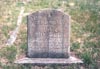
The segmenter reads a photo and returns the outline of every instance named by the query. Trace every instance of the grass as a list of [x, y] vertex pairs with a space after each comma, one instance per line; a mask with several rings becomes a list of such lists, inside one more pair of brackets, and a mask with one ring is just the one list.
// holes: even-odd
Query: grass
[[[17, 40], [16, 41], [13, 46], [7, 47], [5, 45], [6, 41], [9, 37], [10, 36], [10, 32], [16, 27], [17, 19], [18, 16], [21, 8], [19, 7], [25, 7], [25, 13], [32, 13], [39, 10], [47, 8], [51, 8], [56, 9], [63, 8], [65, 13], [67, 13], [71, 15], [71, 51], [73, 51], [77, 54], [75, 55], [79, 57], [84, 60], [84, 69], [99, 69], [100, 67], [98, 64], [98, 61], [100, 61], [100, 53], [99, 55], [100, 49], [100, 14], [100, 1], [98, 0], [67, 0], [63, 1], [66, 3], [63, 5], [62, 6], [63, 0], [34, 0], [31, 2], [27, 2], [27, 4], [26, 5], [26, 0], [21, 1], [7, 0], [1, 0], [0, 3], [0, 40], [0, 59], [3, 59], [1, 60], [0, 61], [0, 68], [3, 69], [31, 69], [31, 67], [30, 65], [26, 66], [22, 65], [17, 65], [13, 63], [16, 58], [17, 55], [21, 55], [25, 53], [26, 52], [27, 44], [26, 38], [27, 39], [26, 31], [27, 29], [26, 22], [26, 17], [23, 17], [23, 19], [18, 36]], [[68, 66], [64, 68], [71, 69], [77, 69], [77, 65], [70, 65]], [[53, 67], [49, 66], [45, 69], [50, 69], [54, 68], [55, 69], [59, 69], [59, 66], [55, 66]], [[74, 3], [74, 5], [73, 6], [69, 3]]]

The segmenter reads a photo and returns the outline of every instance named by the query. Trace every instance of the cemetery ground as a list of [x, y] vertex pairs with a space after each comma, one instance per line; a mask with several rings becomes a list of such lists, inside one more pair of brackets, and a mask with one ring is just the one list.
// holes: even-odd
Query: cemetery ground
[[[98, 0], [64, 0], [66, 1], [60, 0], [25, 0], [21, 1], [21, 0], [16, 1], [12, 0], [1, 0], [0, 3], [0, 69], [30, 69], [33, 67], [30, 65], [20, 65], [14, 64], [15, 59], [21, 58], [25, 56], [27, 48], [27, 27], [26, 22], [27, 24], [27, 20], [26, 18], [27, 14], [29, 14], [42, 9], [49, 8], [55, 9], [59, 9], [64, 11], [64, 13], [68, 13], [71, 17], [71, 32], [70, 36], [71, 40], [70, 39], [71, 45], [70, 43], [71, 48], [71, 52], [72, 56], [73, 54], [79, 58], [81, 58], [84, 62], [84, 64], [79, 68], [84, 69], [100, 69], [100, 1]], [[21, 11], [21, 7], [25, 8], [24, 9], [24, 11], [22, 19], [18, 32], [16, 33], [17, 35], [17, 37], [14, 43], [10, 45], [6, 45], [7, 41], [13, 33], [16, 28], [18, 20], [18, 17]], [[76, 66], [76, 64], [70, 64], [72, 65], [62, 67], [58, 65], [52, 66], [49, 65], [44, 68], [45, 69], [77, 69]], [[35, 68], [38, 69], [38, 67]]]

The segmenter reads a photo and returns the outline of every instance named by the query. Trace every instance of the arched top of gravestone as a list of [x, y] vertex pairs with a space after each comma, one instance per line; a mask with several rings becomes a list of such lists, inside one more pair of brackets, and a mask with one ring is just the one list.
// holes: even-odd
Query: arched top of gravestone
[[[27, 16], [28, 18], [31, 21], [34, 17], [35, 19], [38, 18], [39, 19], [39, 16], [41, 18], [41, 17], [46, 17], [47, 18], [48, 17], [48, 18], [52, 18], [52, 17], [55, 18], [55, 17], [59, 19], [59, 18], [61, 19], [62, 18], [62, 19], [65, 19], [66, 20], [65, 23], [68, 23], [69, 26], [69, 23], [70, 23], [70, 16], [69, 15], [64, 13], [64, 12], [58, 10], [55, 10], [53, 9], [52, 11], [50, 8], [49, 10], [41, 10], [41, 11], [37, 11], [32, 13], [33, 13]], [[60, 17], [62, 17], [60, 18]], [[66, 22], [67, 21], [67, 22]]]

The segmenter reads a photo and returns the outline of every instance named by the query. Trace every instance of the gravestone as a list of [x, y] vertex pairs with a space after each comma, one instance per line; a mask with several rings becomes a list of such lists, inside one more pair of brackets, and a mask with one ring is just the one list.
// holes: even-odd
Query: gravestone
[[59, 11], [53, 10], [45, 10], [47, 11], [37, 12], [36, 12], [32, 14], [27, 17], [28, 19], [28, 57], [33, 58], [68, 58], [69, 56], [69, 30], [69, 16], [64, 14]]
[[54, 10], [45, 10], [41, 11], [38, 11], [27, 16], [27, 37], [28, 47], [27, 54], [27, 58], [22, 59], [15, 62], [16, 63], [25, 63], [42, 64], [59, 64], [76, 63], [82, 63], [82, 61], [76, 58], [72, 57], [71, 58], [70, 51], [70, 35], [69, 37], [70, 33], [70, 18], [69, 16], [65, 14], [60, 11]]

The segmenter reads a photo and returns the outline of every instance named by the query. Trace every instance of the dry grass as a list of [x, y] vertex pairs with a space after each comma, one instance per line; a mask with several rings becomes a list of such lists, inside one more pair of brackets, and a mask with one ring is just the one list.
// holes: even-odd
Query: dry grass
[[[6, 46], [7, 39], [9, 38], [12, 32], [16, 27], [17, 19], [20, 12], [20, 7], [24, 7], [25, 9], [25, 14], [28, 13], [32, 13], [35, 11], [42, 9], [48, 8], [59, 9], [63, 8], [64, 12], [70, 14], [72, 19], [71, 25], [71, 51], [75, 53], [76, 55], [84, 60], [84, 69], [99, 69], [100, 67], [100, 52], [100, 39], [99, 41], [100, 35], [100, 18], [100, 6], [99, 8], [100, 1], [98, 0], [73, 0], [75, 1], [66, 0], [62, 6], [62, 2], [63, 4], [62, 0], [31, 0], [33, 1], [24, 0], [20, 1], [22, 0], [14, 1], [16, 0], [1, 0], [0, 3], [0, 40], [0, 69], [31, 69], [31, 67], [30, 65], [26, 66], [22, 65], [17, 65], [13, 63], [15, 59], [23, 57], [25, 54], [27, 46], [26, 41], [27, 34], [26, 33], [27, 29], [26, 22], [26, 18], [24, 15], [23, 19], [19, 32], [18, 36], [16, 40], [12, 46]], [[58, 67], [57, 65], [53, 67], [52, 66], [44, 67], [47, 69], [59, 69], [59, 65]], [[78, 65], [71, 65], [64, 68], [71, 69], [77, 69], [76, 66]], [[62, 66], [60, 69], [64, 69]]]

